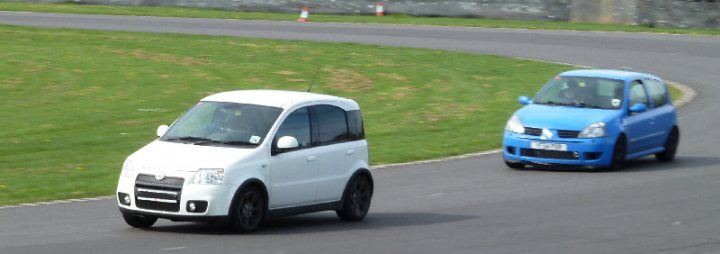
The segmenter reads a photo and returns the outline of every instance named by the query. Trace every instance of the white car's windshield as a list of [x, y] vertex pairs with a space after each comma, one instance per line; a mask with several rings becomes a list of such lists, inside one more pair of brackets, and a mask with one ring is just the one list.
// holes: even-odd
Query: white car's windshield
[[558, 105], [606, 109], [620, 109], [624, 98], [624, 82], [620, 80], [586, 77], [575, 77], [559, 76], [549, 80], [533, 99], [534, 104]]
[[164, 141], [190, 143], [201, 145], [232, 146], [256, 146], [262, 142], [273, 124], [281, 112], [280, 108], [256, 105], [220, 102], [199, 102], [176, 121], [161, 139]]

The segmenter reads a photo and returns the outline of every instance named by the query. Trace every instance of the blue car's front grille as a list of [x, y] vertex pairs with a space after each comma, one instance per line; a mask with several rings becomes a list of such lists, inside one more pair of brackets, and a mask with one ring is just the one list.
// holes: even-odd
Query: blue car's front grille
[[540, 136], [542, 132], [542, 129], [538, 128], [525, 127], [524, 130], [525, 128], [524, 134], [529, 135], [536, 136]]
[[[577, 138], [580, 133], [580, 131], [565, 130], [557, 130], [557, 135], [561, 138]], [[525, 128], [524, 134], [534, 136], [541, 136], [542, 134], [542, 129], [540, 128], [525, 127], [524, 130]]]
[[580, 133], [580, 131], [561, 130], [560, 130], [558, 130], [558, 136], [562, 138], [577, 138]]

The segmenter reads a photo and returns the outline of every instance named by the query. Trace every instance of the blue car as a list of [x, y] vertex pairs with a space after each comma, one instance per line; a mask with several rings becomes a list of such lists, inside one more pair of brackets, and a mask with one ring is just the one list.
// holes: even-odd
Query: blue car
[[588, 167], [612, 170], [620, 169], [626, 160], [653, 155], [660, 161], [668, 162], [674, 160], [680, 134], [676, 118], [676, 112], [666, 86], [661, 79], [653, 75], [629, 71], [611, 70], [575, 70], [561, 73], [547, 82], [533, 99], [522, 95], [517, 99], [525, 106], [515, 112], [506, 124], [503, 142], [503, 157], [507, 166], [516, 169], [521, 169], [527, 165]]

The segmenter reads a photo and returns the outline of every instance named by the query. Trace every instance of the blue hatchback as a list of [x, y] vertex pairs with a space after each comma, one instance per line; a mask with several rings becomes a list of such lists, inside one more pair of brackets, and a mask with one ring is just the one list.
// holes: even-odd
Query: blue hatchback
[[673, 161], [679, 139], [679, 130], [676, 119], [676, 112], [666, 86], [661, 79], [653, 75], [635, 72], [614, 70], [575, 70], [562, 73], [548, 81], [534, 98], [523, 96], [519, 97], [519, 102], [525, 106], [515, 112], [508, 121], [505, 129], [503, 143], [503, 155], [506, 165], [512, 168], [519, 169], [527, 165], [552, 165], [586, 166], [613, 170], [621, 168], [625, 160], [654, 154], [659, 161]]

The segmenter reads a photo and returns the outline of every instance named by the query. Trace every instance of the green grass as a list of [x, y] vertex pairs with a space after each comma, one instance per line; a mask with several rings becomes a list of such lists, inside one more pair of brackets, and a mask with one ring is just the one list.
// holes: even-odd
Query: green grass
[[[711, 35], [720, 35], [720, 29], [698, 29], [655, 27], [651, 27], [640, 25], [625, 25], [609, 24], [579, 23], [556, 21], [508, 20], [469, 18], [419, 17], [403, 15], [391, 15], [383, 17], [351, 15], [330, 15], [310, 13], [310, 21], [315, 22], [379, 23], [392, 24], [429, 25], [479, 27], [560, 30], [644, 32], [682, 34]], [[122, 6], [89, 5], [71, 4], [39, 4], [16, 2], [0, 2], [0, 10], [15, 11], [54, 12], [88, 14], [138, 15], [147, 16], [211, 18], [234, 19], [263, 20], [279, 20], [292, 21], [298, 18], [298, 13], [269, 13], [247, 12], [174, 7]]]
[[0, 205], [24, 202], [61, 199], [112, 194], [122, 162], [126, 156], [152, 140], [157, 126], [170, 123], [196, 101], [209, 94], [229, 90], [259, 88], [305, 90], [318, 67], [321, 71], [313, 91], [353, 98], [362, 106], [373, 164], [411, 161], [494, 149], [500, 146], [502, 129], [509, 115], [520, 106], [516, 101], [518, 95], [532, 93], [552, 75], [572, 67], [531, 61], [444, 51], [344, 44], [202, 36], [29, 28], [0, 25], [0, 45], [0, 101], [3, 109], [0, 113]]

